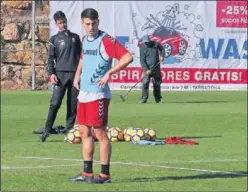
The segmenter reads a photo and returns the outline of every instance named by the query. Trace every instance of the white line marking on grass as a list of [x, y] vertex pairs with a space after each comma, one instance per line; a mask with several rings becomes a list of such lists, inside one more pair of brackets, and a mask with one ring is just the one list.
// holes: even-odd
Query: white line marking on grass
[[190, 168], [181, 167], [169, 166], [155, 165], [151, 164], [142, 164], [130, 162], [131, 163], [119, 162], [110, 162], [113, 164], [130, 165], [141, 166], [145, 167], [162, 168], [170, 169], [183, 170], [195, 171], [202, 172], [217, 173], [226, 174], [230, 174], [244, 176], [248, 176], [247, 174], [245, 174], [237, 172], [230, 172], [226, 171], [212, 170], [206, 169]]
[[160, 163], [209, 163], [224, 162], [247, 162], [247, 160], [233, 159], [216, 159], [212, 160], [196, 160], [180, 161], [176, 161], [178, 160], [172, 161], [155, 161], [153, 162]]
[[[247, 174], [245, 174], [237, 172], [222, 171], [216, 170], [203, 169], [197, 168], [189, 168], [181, 167], [169, 166], [157, 165], [144, 163], [126, 162], [111, 162], [111, 164], [117, 164], [124, 165], [137, 166], [148, 167], [159, 168], [172, 169], [181, 170], [185, 170], [201, 172], [217, 173], [226, 174], [230, 174], [244, 176], [248, 176]], [[73, 161], [79, 161], [83, 162], [82, 160], [78, 159], [67, 159], [59, 158], [41, 157], [33, 157], [27, 156], [25, 157], [17, 157], [20, 158], [32, 159], [45, 160], [56, 160]], [[101, 161], [95, 161], [94, 162], [98, 163]]]
[[[247, 162], [247, 160], [233, 159], [215, 159], [213, 160], [196, 160], [180, 161], [176, 161], [178, 160], [172, 161], [153, 161], [154, 164], [154, 162], [157, 163], [209, 163], [214, 162], [212, 163], [219, 162]], [[70, 161], [74, 161], [83, 162], [83, 160], [71, 158], [59, 158], [43, 157], [26, 156], [24, 157], [16, 157], [19, 158], [31, 159], [50, 160], [55, 160]], [[144, 162], [136, 162], [139, 163], [144, 164]], [[94, 162], [98, 162], [100, 161], [96, 161]]]
[[75, 161], [82, 162], [84, 161], [80, 159], [66, 158], [58, 158], [44, 157], [29, 156], [25, 156], [23, 157], [15, 157], [18, 158], [30, 159], [45, 160], [55, 160], [70, 161]]
[[77, 163], [79, 164], [69, 164], [55, 165], [43, 166], [45, 165], [35, 166], [25, 166], [21, 167], [13, 166], [1, 166], [1, 170], [17, 169], [38, 169], [47, 168], [62, 167], [76, 166], [83, 165], [81, 164]]

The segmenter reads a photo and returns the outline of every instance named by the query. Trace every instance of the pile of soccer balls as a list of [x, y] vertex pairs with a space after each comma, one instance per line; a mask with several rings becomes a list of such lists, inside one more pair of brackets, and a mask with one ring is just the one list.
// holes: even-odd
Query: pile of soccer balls
[[[111, 142], [132, 141], [138, 141], [142, 140], [155, 141], [157, 136], [156, 135], [156, 131], [152, 128], [144, 128], [146, 129], [128, 127], [122, 131], [119, 127], [107, 127], [107, 134]], [[74, 144], [78, 144], [82, 142], [80, 135], [79, 126], [77, 125], [75, 125], [73, 129], [68, 132], [66, 139], [67, 142]], [[92, 128], [92, 134], [95, 140], [96, 140], [95, 136], [94, 135], [94, 131]]]
[[156, 132], [154, 129], [150, 128], [145, 128], [144, 130], [140, 128], [135, 128], [129, 127], [125, 129], [122, 131], [120, 128], [116, 127], [111, 127], [110, 129], [109, 127], [107, 131], [109, 139], [113, 142], [122, 141], [138, 141], [142, 140], [155, 141], [156, 139]]

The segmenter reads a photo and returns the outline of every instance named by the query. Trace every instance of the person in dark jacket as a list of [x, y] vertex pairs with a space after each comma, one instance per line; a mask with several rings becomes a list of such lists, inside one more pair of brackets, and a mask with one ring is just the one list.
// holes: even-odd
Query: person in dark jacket
[[43, 134], [41, 134], [40, 139], [43, 143], [46, 140], [50, 133], [65, 94], [67, 91], [67, 103], [66, 126], [66, 132], [73, 128], [75, 122], [76, 116], [77, 102], [78, 90], [73, 86], [73, 82], [76, 70], [80, 59], [81, 47], [81, 43], [79, 35], [71, 32], [67, 29], [67, 19], [65, 15], [62, 11], [57, 11], [54, 15], [54, 19], [57, 26], [59, 30], [57, 34], [53, 35], [50, 39], [49, 45], [48, 68], [48, 73], [50, 81], [53, 85], [53, 92], [51, 97], [49, 110]]
[[143, 79], [142, 92], [141, 103], [146, 103], [149, 96], [149, 83], [151, 78], [152, 78], [153, 86], [153, 93], [155, 100], [156, 103], [162, 103], [161, 98], [162, 100], [161, 91], [161, 86], [162, 81], [160, 67], [160, 62], [162, 62], [163, 61], [165, 56], [165, 52], [162, 46], [158, 43], [154, 41], [151, 41], [148, 35], [144, 35], [142, 39], [142, 44], [140, 47], [140, 62], [143, 69]]

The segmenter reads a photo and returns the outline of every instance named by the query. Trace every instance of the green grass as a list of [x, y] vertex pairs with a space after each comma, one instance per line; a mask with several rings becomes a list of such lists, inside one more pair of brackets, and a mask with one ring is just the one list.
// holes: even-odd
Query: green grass
[[[62, 158], [81, 159], [81, 145], [74, 145], [63, 142], [63, 135], [51, 135], [46, 143], [40, 143], [37, 135], [32, 134], [32, 130], [36, 130], [44, 125], [46, 118], [51, 93], [46, 91], [2, 91], [1, 100], [1, 183], [2, 191], [247, 191], [247, 176], [241, 174], [247, 174], [247, 103], [246, 92], [163, 92], [164, 104], [155, 104], [151, 97], [147, 104], [139, 104], [140, 92], [134, 91], [129, 94], [125, 103], [120, 100], [118, 92], [114, 92], [110, 108], [109, 126], [117, 126], [121, 128], [130, 127], [154, 127], [160, 139], [170, 136], [188, 137], [200, 143], [196, 146], [180, 145], [146, 146], [127, 143], [113, 143], [112, 162], [132, 162], [140, 165], [111, 164], [112, 183], [104, 185], [94, 185], [83, 183], [68, 183], [68, 177], [77, 175], [82, 169], [82, 163], [72, 160], [66, 161]], [[65, 104], [65, 99], [57, 118], [56, 125], [65, 124], [66, 109]], [[59, 158], [56, 160], [32, 159], [20, 158], [27, 156]], [[95, 163], [94, 172], [99, 173], [100, 165]], [[95, 159], [99, 161], [98, 144], [97, 142]], [[59, 167], [39, 168], [39, 166], [55, 166]], [[232, 172], [230, 173], [216, 173], [211, 171]], [[13, 169], [2, 169], [7, 166]], [[145, 167], [141, 164], [150, 165]], [[34, 168], [26, 168], [31, 166]], [[160, 166], [168, 166], [167, 168]]]

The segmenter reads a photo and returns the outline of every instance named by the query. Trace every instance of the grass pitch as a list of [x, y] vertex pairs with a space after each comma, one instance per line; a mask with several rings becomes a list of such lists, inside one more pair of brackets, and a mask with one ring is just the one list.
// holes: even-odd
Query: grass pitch
[[[247, 191], [247, 92], [163, 92], [163, 98], [164, 104], [155, 104], [151, 95], [147, 104], [139, 104], [140, 91], [132, 91], [124, 104], [117, 95], [124, 92], [114, 92], [110, 107], [109, 126], [117, 126], [123, 129], [127, 127], [138, 127], [142, 128], [151, 127], [156, 130], [159, 140], [169, 136], [177, 136], [194, 140], [200, 142], [197, 146], [179, 145], [147, 146], [125, 143], [113, 143], [113, 149], [111, 169], [112, 183], [103, 185], [95, 185], [84, 183], [68, 183], [68, 177], [74, 176], [82, 170], [81, 153], [81, 146], [63, 142], [63, 135], [51, 135], [45, 143], [39, 142], [38, 135], [31, 134], [33, 130], [37, 130], [45, 124], [51, 93], [47, 91], [2, 91], [1, 96], [1, 191]], [[56, 119], [56, 125], [65, 125], [66, 107], [66, 97]], [[99, 160], [98, 144], [96, 144], [95, 160]], [[100, 169], [100, 164], [94, 164], [94, 172], [98, 173]]]

